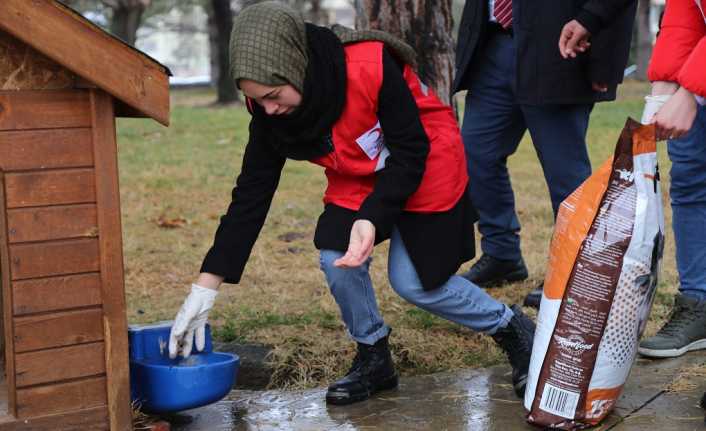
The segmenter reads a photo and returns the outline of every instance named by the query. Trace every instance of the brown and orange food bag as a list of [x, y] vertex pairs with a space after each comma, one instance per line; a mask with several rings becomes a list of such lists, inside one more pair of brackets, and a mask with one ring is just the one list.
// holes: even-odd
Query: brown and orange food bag
[[653, 126], [643, 126], [629, 118], [621, 134], [614, 155], [562, 203], [555, 226], [534, 343], [524, 404], [528, 411], [527, 420], [536, 425], [570, 430], [598, 424], [614, 407], [635, 359], [638, 341], [649, 315], [655, 291], [663, 247], [664, 224]]

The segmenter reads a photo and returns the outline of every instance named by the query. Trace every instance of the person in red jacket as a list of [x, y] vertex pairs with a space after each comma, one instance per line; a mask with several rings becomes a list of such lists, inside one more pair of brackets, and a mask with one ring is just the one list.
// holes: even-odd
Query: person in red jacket
[[676, 249], [676, 257], [680, 285], [671, 316], [656, 335], [645, 339], [640, 343], [639, 352], [648, 357], [673, 357], [682, 355], [687, 351], [706, 348], [706, 107], [703, 102], [706, 94], [706, 0], [668, 0], [661, 27], [649, 66], [648, 76], [652, 84], [652, 94], [646, 97], [647, 101], [643, 115], [643, 123], [655, 123], [657, 139], [666, 139], [669, 156], [672, 162], [670, 193]]
[[242, 165], [227, 213], [223, 217], [191, 291], [177, 315], [170, 335], [169, 356], [189, 356], [195, 338], [198, 351], [204, 347], [204, 325], [221, 282], [238, 283], [258, 234], [262, 229], [286, 159], [305, 160], [324, 167], [328, 183], [324, 198], [324, 209], [317, 224], [314, 242], [320, 253], [320, 265], [350, 335], [358, 344], [358, 352], [347, 375], [329, 387], [325, 399], [331, 404], [348, 404], [366, 399], [379, 390], [395, 388], [398, 381], [388, 345], [389, 330], [378, 310], [369, 270], [374, 245], [390, 238], [388, 270], [391, 287], [406, 300], [430, 312], [471, 329], [490, 334], [507, 353], [513, 368], [513, 383], [519, 397], [524, 391], [535, 324], [516, 306], [508, 307], [465, 278], [455, 275], [461, 263], [473, 257], [475, 242], [459, 232], [471, 231], [476, 215], [467, 193], [468, 180], [462, 141], [452, 108], [441, 103], [432, 90], [422, 83], [411, 67], [415, 54], [407, 44], [383, 32], [358, 32], [338, 26], [332, 29], [304, 23], [300, 15], [280, 2], [263, 2], [244, 9], [235, 20], [231, 40], [231, 75], [247, 98], [252, 120]]

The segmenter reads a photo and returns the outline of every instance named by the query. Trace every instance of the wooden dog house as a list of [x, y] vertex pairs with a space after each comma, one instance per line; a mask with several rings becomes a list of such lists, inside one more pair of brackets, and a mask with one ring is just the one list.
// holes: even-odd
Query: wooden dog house
[[169, 117], [168, 69], [106, 33], [70, 9], [53, 0], [1, 0], [0, 5], [0, 247], [4, 357], [5, 375], [0, 387], [0, 430], [132, 430], [129, 372], [115, 122], [116, 116], [150, 117], [167, 126]]

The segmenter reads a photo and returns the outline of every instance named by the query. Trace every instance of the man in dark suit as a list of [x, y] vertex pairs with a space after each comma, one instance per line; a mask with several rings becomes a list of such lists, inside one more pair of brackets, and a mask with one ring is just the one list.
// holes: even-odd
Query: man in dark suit
[[[637, 0], [466, 0], [459, 31], [455, 77], [453, 92], [468, 90], [462, 127], [470, 178], [469, 193], [480, 215], [479, 226], [483, 254], [464, 276], [479, 285], [488, 286], [525, 279], [529, 276], [520, 251], [520, 226], [515, 209], [514, 196], [506, 163], [509, 156], [515, 152], [525, 131], [529, 131], [544, 172], [555, 217], [560, 203], [590, 175], [591, 170], [585, 139], [590, 114], [595, 102], [615, 100], [617, 87], [622, 80], [628, 56]], [[538, 306], [542, 291], [540, 287], [529, 295], [525, 304]]]

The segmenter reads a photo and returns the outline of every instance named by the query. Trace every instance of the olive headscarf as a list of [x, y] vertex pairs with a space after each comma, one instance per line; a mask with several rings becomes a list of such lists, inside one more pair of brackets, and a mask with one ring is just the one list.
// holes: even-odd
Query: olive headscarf
[[306, 26], [301, 16], [285, 4], [273, 1], [268, 1], [247, 7], [240, 12], [234, 21], [230, 44], [230, 74], [236, 82], [240, 79], [247, 79], [271, 86], [291, 84], [302, 94], [305, 72], [308, 61]]

